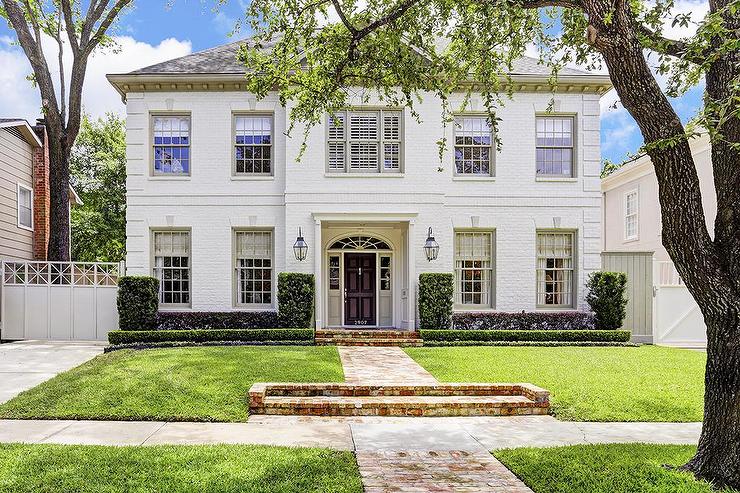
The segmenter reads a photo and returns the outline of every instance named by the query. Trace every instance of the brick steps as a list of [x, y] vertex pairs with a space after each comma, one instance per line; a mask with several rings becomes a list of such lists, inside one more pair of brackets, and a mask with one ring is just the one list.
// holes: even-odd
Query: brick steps
[[449, 384], [427, 385], [384, 385], [326, 384], [273, 384], [255, 383], [249, 392], [251, 414], [331, 416], [491, 416], [547, 414], [549, 407], [549, 392], [528, 384]]
[[363, 330], [347, 329], [322, 329], [315, 332], [315, 344], [320, 345], [370, 346], [421, 346], [423, 342], [418, 332], [414, 331], [392, 330], [385, 330], [381, 329], [375, 330], [367, 329]]

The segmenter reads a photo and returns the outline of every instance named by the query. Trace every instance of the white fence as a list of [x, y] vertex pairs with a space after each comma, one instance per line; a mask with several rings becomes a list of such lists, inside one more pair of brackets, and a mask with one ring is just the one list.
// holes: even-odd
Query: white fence
[[683, 347], [705, 347], [707, 342], [706, 335], [706, 328], [702, 314], [697, 304], [686, 287], [671, 261], [654, 261], [654, 323], [654, 342], [658, 344]]
[[0, 320], [2, 324], [0, 336], [3, 340], [38, 339], [61, 340], [106, 340], [108, 331], [118, 329], [118, 320], [116, 302], [118, 277], [124, 274], [124, 263], [90, 263], [23, 261], [1, 261], [2, 273], [0, 280]]

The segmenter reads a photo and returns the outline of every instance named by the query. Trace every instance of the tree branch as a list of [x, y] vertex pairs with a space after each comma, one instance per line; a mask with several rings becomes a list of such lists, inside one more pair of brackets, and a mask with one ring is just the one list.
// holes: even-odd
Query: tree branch
[[338, 0], [331, 0], [334, 7], [342, 22], [348, 30], [354, 37], [357, 33], [357, 29], [351, 23], [344, 13]]
[[76, 30], [74, 24], [74, 19], [71, 4], [69, 0], [61, 0], [61, 8], [65, 24], [65, 29], [70, 42], [70, 47], [75, 57], [79, 49], [79, 45]]
[[636, 28], [639, 34], [643, 36], [648, 42], [649, 48], [661, 53], [678, 58], [684, 59], [698, 65], [703, 64], [706, 60], [705, 54], [699, 54], [692, 53], [689, 44], [683, 41], [667, 38], [649, 28], [642, 24], [636, 23]]
[[108, 29], [123, 8], [130, 4], [132, 0], [117, 0], [113, 7], [109, 10], [107, 14], [96, 30], [94, 35], [90, 39], [86, 52], [88, 54], [96, 47], [105, 35]]

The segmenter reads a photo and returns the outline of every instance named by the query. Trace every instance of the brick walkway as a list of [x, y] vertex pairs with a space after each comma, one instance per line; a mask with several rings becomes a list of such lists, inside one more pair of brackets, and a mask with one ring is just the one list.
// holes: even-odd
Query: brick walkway
[[[472, 450], [438, 450], [432, 446], [427, 448], [409, 441], [397, 450], [357, 450], [356, 455], [366, 493], [454, 492], [531, 493], [530, 489], [481, 445], [475, 441]], [[387, 385], [396, 384], [437, 384], [436, 379], [398, 347], [356, 347], [338, 346], [346, 382], [357, 384]]]
[[388, 385], [395, 384], [434, 384], [439, 383], [434, 377], [411, 358], [399, 347], [359, 347], [339, 346], [338, 350], [344, 370], [345, 382], [356, 384]]

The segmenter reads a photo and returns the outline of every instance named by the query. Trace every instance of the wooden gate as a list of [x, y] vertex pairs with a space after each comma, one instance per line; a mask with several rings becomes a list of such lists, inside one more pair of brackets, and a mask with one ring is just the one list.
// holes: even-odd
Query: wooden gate
[[607, 271], [622, 272], [627, 275], [627, 293], [628, 301], [626, 309], [626, 316], [622, 328], [632, 331], [632, 341], [648, 343], [654, 342], [653, 331], [653, 252], [602, 252], [602, 269]]

